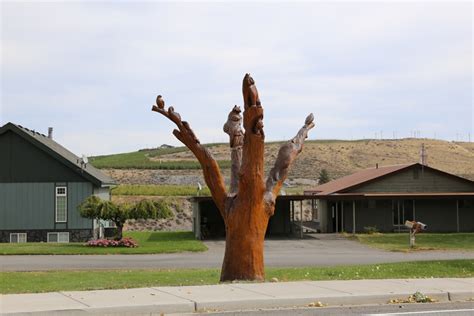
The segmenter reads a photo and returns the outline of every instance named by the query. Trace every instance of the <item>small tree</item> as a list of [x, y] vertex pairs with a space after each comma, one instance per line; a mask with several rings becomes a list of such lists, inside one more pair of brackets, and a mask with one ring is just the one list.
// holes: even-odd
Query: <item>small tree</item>
[[110, 201], [104, 201], [95, 196], [90, 196], [79, 206], [79, 210], [82, 217], [93, 219], [109, 220], [114, 222], [117, 228], [115, 239], [118, 240], [122, 239], [123, 235], [123, 229], [125, 222], [129, 219], [147, 219], [168, 218], [172, 216], [172, 213], [167, 204], [161, 201], [155, 202], [148, 200], [142, 200], [133, 205], [121, 204], [117, 204]]
[[323, 184], [329, 182], [330, 180], [330, 178], [327, 170], [326, 169], [322, 169], [319, 174], [319, 184]]

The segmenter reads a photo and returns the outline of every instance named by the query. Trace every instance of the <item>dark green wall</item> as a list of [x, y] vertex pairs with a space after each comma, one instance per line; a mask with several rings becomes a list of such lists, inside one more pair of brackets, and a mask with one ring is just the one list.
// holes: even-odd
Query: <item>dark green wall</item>
[[[213, 238], [221, 238], [225, 237], [225, 224], [213, 200], [198, 201], [200, 216], [200, 225], [202, 239]], [[270, 219], [267, 229], [266, 236], [273, 236], [290, 235], [290, 202], [288, 201], [277, 200], [274, 214]]]
[[13, 132], [9, 131], [0, 136], [0, 183], [37, 182], [56, 182], [60, 181], [69, 182], [82, 182], [86, 180], [80, 174], [75, 172], [43, 151]]
[[[347, 191], [348, 192], [474, 192], [474, 184], [425, 168], [422, 172], [420, 165], [415, 167], [378, 180]], [[418, 178], [415, 178], [416, 174], [418, 174]]]
[[77, 207], [83, 200], [92, 194], [93, 188], [92, 183], [82, 182], [77, 183], [61, 183], [61, 185], [66, 185], [68, 189], [68, 219], [67, 223], [59, 223], [55, 224], [55, 183], [0, 183], [0, 230], [27, 229], [92, 229], [92, 220], [82, 218], [79, 214]]
[[459, 214], [460, 228], [460, 232], [474, 232], [474, 200], [469, 200], [471, 201], [464, 200], [465, 203], [460, 203]]
[[[415, 220], [422, 222], [428, 225], [428, 232], [457, 232], [456, 203], [456, 199], [417, 199], [415, 202]], [[398, 232], [398, 226], [393, 226], [393, 211], [397, 212], [397, 207], [396, 200], [394, 200], [394, 210], [392, 210], [392, 200], [376, 200], [373, 208], [369, 206], [368, 201], [359, 200], [354, 202], [356, 203], [356, 232], [364, 232], [364, 227], [370, 226], [375, 227], [381, 232]], [[459, 217], [459, 232], [474, 232], [474, 200], [460, 200]], [[339, 203], [344, 203], [344, 220], [343, 227], [345, 232], [353, 232], [352, 201], [347, 201], [343, 202], [339, 201]], [[337, 201], [327, 201], [328, 207], [326, 211], [328, 220], [327, 223], [328, 232], [334, 232], [333, 227], [332, 207]], [[407, 203], [412, 204], [414, 200], [406, 200]], [[402, 225], [401, 230], [407, 231]]]
[[0, 183], [0, 229], [8, 230], [15, 229], [54, 229], [54, 214], [55, 200], [54, 193], [54, 183], [14, 183], [10, 184]]
[[267, 229], [267, 236], [277, 236], [284, 235], [288, 236], [291, 232], [290, 213], [290, 201], [286, 200], [277, 200], [275, 207], [274, 215], [270, 218]]

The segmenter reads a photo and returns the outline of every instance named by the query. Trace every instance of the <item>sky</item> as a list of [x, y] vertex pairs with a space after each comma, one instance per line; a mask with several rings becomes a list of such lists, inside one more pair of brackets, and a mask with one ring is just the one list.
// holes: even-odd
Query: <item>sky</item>
[[310, 133], [309, 139], [399, 138], [417, 136], [450, 140], [474, 141], [473, 79], [473, 2], [239, 2], [191, 2], [81, 1], [31, 2], [1, 1], [0, 125], [13, 122], [46, 134], [49, 126], [54, 127], [54, 139], [78, 155], [93, 155], [126, 152], [168, 144], [180, 145], [172, 134], [173, 124], [161, 115], [150, 111], [158, 93], [189, 123], [202, 142], [228, 142], [228, 137], [221, 129], [234, 104], [242, 105], [241, 82], [245, 73], [251, 73], [256, 83], [265, 113], [264, 124], [267, 141], [290, 139], [303, 124], [307, 114], [314, 113], [316, 126]]

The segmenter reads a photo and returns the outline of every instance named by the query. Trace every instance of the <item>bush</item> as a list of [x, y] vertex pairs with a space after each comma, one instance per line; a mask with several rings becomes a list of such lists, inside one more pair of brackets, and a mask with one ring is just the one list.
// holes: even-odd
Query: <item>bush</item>
[[91, 240], [86, 243], [86, 246], [93, 247], [121, 247], [134, 248], [138, 247], [138, 243], [136, 241], [129, 237], [118, 240], [113, 240], [103, 239]]
[[364, 229], [365, 233], [370, 234], [374, 234], [379, 233], [379, 231], [376, 226], [368, 226], [364, 227]]
[[157, 200], [159, 201], [155, 201], [154, 203], [157, 209], [157, 218], [164, 219], [172, 218], [174, 215], [169, 205], [166, 201], [162, 200]]

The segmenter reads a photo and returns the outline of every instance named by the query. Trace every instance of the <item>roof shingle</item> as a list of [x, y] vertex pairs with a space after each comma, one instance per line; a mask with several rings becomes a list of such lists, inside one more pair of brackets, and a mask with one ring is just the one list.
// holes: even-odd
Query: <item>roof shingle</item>
[[314, 188], [309, 190], [305, 190], [305, 194], [327, 195], [342, 191], [366, 182], [401, 170], [412, 166], [418, 163], [412, 163], [410, 164], [404, 164], [400, 165], [386, 166], [375, 168], [366, 169], [344, 177], [340, 178], [318, 186]]

